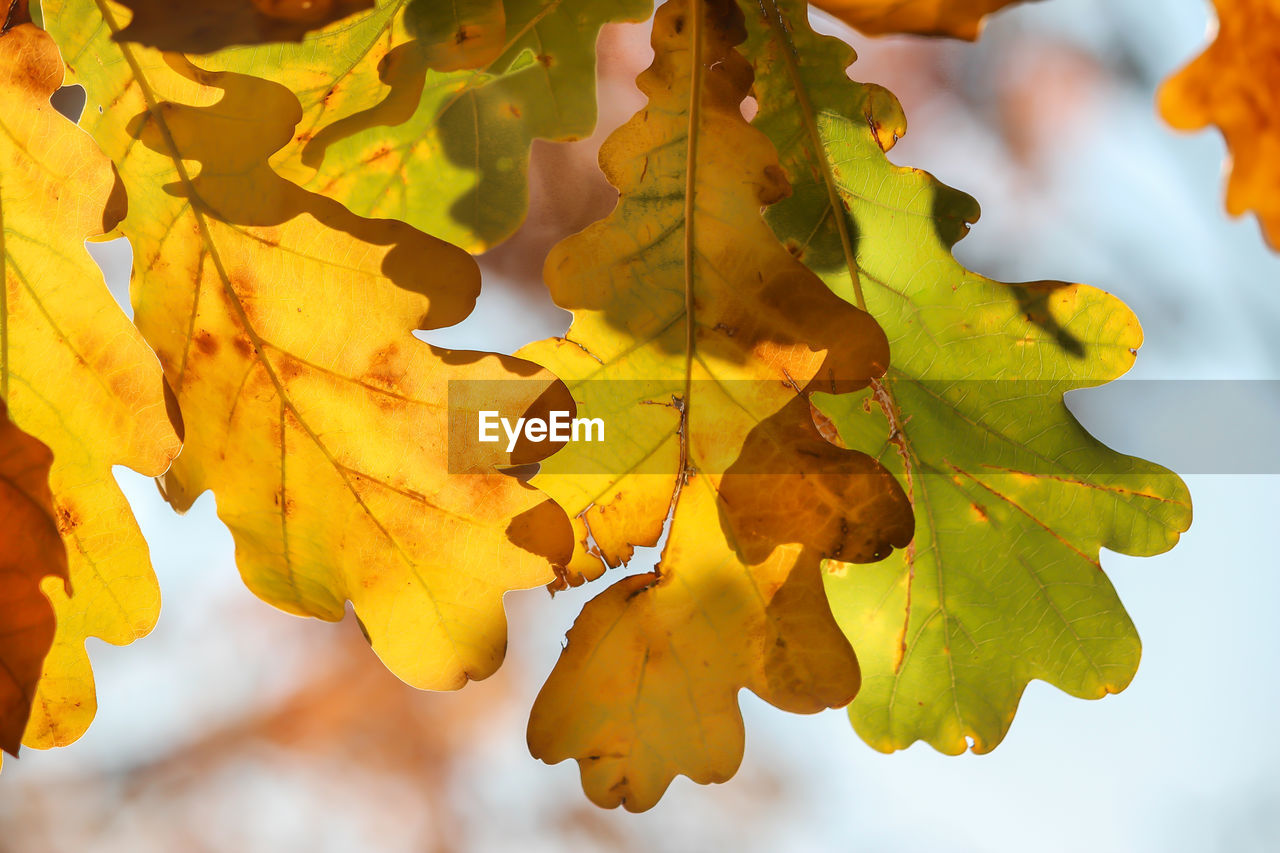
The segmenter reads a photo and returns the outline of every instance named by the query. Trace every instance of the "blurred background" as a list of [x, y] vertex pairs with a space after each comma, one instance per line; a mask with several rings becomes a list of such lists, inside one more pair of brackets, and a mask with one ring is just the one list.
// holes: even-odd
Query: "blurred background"
[[[0, 781], [0, 851], [476, 850], [1219, 851], [1280, 851], [1280, 666], [1280, 567], [1274, 535], [1280, 500], [1280, 462], [1270, 441], [1280, 426], [1280, 258], [1266, 250], [1254, 220], [1228, 221], [1221, 206], [1224, 147], [1216, 133], [1177, 136], [1158, 121], [1153, 100], [1157, 84], [1201, 49], [1211, 24], [1202, 0], [1046, 0], [996, 15], [977, 45], [902, 38], [869, 40], [821, 20], [861, 53], [850, 76], [888, 86], [904, 103], [911, 130], [890, 155], [897, 163], [924, 168], [979, 199], [985, 215], [956, 253], [969, 267], [996, 278], [1081, 280], [1123, 297], [1144, 322], [1145, 343], [1130, 382], [1073, 394], [1070, 402], [1085, 424], [1112, 446], [1186, 471], [1195, 503], [1195, 524], [1173, 553], [1146, 560], [1103, 554], [1103, 563], [1143, 635], [1145, 655], [1138, 677], [1124, 693], [1098, 702], [1077, 701], [1042, 683], [1031, 684], [1006, 742], [990, 755], [947, 758], [922, 745], [885, 757], [860, 743], [840, 710], [809, 717], [785, 715], [742, 693], [748, 736], [744, 765], [730, 784], [704, 788], [678, 778], [658, 807], [644, 815], [601, 811], [584, 799], [573, 763], [547, 767], [529, 757], [523, 738], [528, 709], [582, 603], [601, 588], [510, 594], [511, 652], [499, 675], [452, 695], [415, 692], [382, 670], [351, 619], [335, 625], [289, 617], [252, 597], [237, 577], [231, 541], [206, 494], [185, 517], [174, 517], [148, 479], [118, 470], [150, 546], [166, 603], [156, 631], [124, 650], [91, 641], [101, 709], [87, 735], [72, 747], [6, 761]], [[429, 338], [437, 344], [505, 349], [564, 330], [569, 317], [550, 303], [536, 274], [550, 245], [610, 210], [615, 195], [594, 167], [599, 141], [643, 104], [631, 81], [650, 59], [646, 26], [617, 26], [601, 35], [601, 131], [580, 144], [535, 144], [530, 221], [513, 240], [483, 258], [487, 288], [472, 319]], [[128, 244], [93, 246], [114, 291], [127, 306]], [[1217, 465], [1201, 450], [1251, 441], [1258, 475]], [[640, 554], [627, 571], [648, 571], [656, 554]]]

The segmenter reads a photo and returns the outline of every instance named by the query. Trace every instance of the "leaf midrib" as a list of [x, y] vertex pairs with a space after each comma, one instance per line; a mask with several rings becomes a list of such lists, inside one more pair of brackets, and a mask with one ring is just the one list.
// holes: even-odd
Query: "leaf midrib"
[[679, 472], [672, 507], [676, 502], [688, 473], [692, 375], [696, 337], [695, 318], [695, 300], [696, 214], [698, 163], [702, 102], [703, 66], [703, 0], [691, 0], [690, 28], [691, 56], [688, 133], [686, 143], [686, 159], [683, 262], [684, 266], [685, 330], [684, 400], [681, 408], [680, 449]]

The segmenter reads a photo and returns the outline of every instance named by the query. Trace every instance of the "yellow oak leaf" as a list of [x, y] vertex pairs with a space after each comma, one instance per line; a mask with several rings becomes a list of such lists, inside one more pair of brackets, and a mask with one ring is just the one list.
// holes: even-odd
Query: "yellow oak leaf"
[[1270, 248], [1280, 251], [1280, 122], [1280, 85], [1280, 6], [1270, 0], [1215, 0], [1218, 20], [1217, 36], [1201, 55], [1165, 82], [1157, 98], [1162, 116], [1175, 128], [1189, 131], [1200, 130], [1212, 124], [1220, 128], [1230, 152], [1230, 168], [1226, 196], [1226, 210], [1235, 217], [1251, 211], [1257, 215]]
[[812, 0], [812, 5], [829, 13], [867, 35], [909, 34], [952, 37], [970, 40], [977, 40], [987, 15], [1024, 0]]
[[0, 748], [16, 756], [30, 714], [43, 663], [55, 634], [55, 615], [49, 600], [40, 590], [44, 577], [68, 577], [66, 550], [59, 534], [48, 481], [52, 455], [48, 448], [13, 425], [4, 403], [0, 400], [0, 626]]
[[418, 687], [450, 690], [493, 673], [505, 653], [504, 592], [545, 584], [571, 549], [568, 520], [537, 491], [493, 469], [510, 461], [506, 453], [474, 454], [460, 470], [446, 466], [449, 382], [523, 376], [510, 398], [457, 400], [454, 407], [518, 412], [555, 380], [529, 363], [505, 356], [440, 349], [414, 339], [413, 330], [453, 325], [471, 312], [479, 286], [478, 267], [468, 254], [399, 222], [366, 219], [279, 176], [268, 164], [269, 155], [292, 139], [302, 112], [296, 97], [281, 85], [244, 75], [201, 70], [182, 57], [110, 40], [119, 23], [104, 5], [105, 28], [93, 41], [91, 54], [102, 61], [81, 63], [76, 80], [86, 87], [90, 104], [111, 104], [105, 111], [86, 109], [85, 125], [116, 160], [131, 197], [131, 213], [122, 227], [134, 246], [137, 268], [132, 288], [136, 321], [157, 352], [189, 425], [185, 452], [165, 480], [166, 497], [181, 511], [206, 489], [215, 492], [219, 515], [233, 533], [241, 576], [254, 593], [291, 613], [340, 620], [349, 600], [376, 653], [397, 676]]
[[54, 110], [48, 100], [63, 80], [63, 65], [50, 37], [30, 24], [0, 35], [0, 216], [3, 220], [4, 303], [0, 319], [0, 390], [15, 424], [53, 450], [54, 460], [49, 479], [57, 521], [68, 553], [72, 595], [59, 583], [44, 586], [57, 614], [57, 634], [47, 658], [24, 742], [40, 748], [74, 741], [90, 723], [97, 705], [85, 641], [90, 635], [118, 645], [130, 642], [150, 631], [158, 614], [159, 596], [145, 543], [110, 470], [119, 463], [151, 477], [164, 473], [181, 445], [167, 412], [162, 376], [155, 357], [112, 298], [82, 242], [111, 230], [125, 209], [122, 189], [109, 163], [90, 138]]
[[302, 40], [307, 33], [373, 7], [375, 0], [121, 0], [133, 13], [133, 19], [117, 35], [118, 40], [135, 42], [164, 50], [191, 53], [209, 53], [227, 46]]
[[743, 725], [735, 696], [744, 686], [786, 711], [810, 713], [847, 704], [859, 687], [858, 663], [825, 604], [819, 567], [824, 556], [866, 563], [911, 540], [910, 508], [898, 484], [870, 457], [826, 443], [814, 423], [806, 393], [816, 388], [843, 392], [862, 387], [887, 364], [888, 342], [870, 317], [832, 294], [772, 236], [760, 210], [790, 192], [772, 145], [740, 115], [753, 75], [734, 47], [746, 38], [739, 7], [728, 0], [673, 0], [660, 8], [653, 27], [654, 63], [637, 81], [650, 103], [604, 143], [599, 161], [622, 198], [611, 215], [553, 249], [544, 273], [555, 302], [575, 313], [568, 336], [531, 345], [520, 353], [550, 368], [567, 383], [581, 418], [603, 420], [604, 443], [572, 443], [545, 462], [533, 481], [579, 521], [578, 560], [593, 554], [612, 567], [629, 560], [635, 547], [655, 545], [669, 516], [670, 531], [656, 572], [625, 578], [587, 604], [532, 711], [527, 738], [533, 755], [549, 762], [577, 758], [587, 794], [596, 804], [638, 811], [652, 807], [677, 773], [707, 784], [732, 777], [743, 755]]

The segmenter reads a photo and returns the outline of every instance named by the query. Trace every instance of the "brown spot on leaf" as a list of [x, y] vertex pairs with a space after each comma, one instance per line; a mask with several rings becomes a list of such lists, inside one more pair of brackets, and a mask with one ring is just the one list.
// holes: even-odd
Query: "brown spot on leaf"
[[57, 501], [55, 510], [58, 530], [64, 537], [80, 526], [82, 520], [75, 507], [64, 498]]
[[201, 330], [194, 336], [194, 344], [197, 350], [203, 354], [211, 356], [216, 354], [219, 349], [219, 342], [213, 334], [206, 330]]
[[281, 358], [276, 366], [276, 373], [283, 382], [289, 382], [295, 379], [303, 373], [303, 366], [293, 359], [286, 356]]
[[369, 368], [365, 374], [365, 378], [370, 384], [387, 389], [393, 389], [398, 388], [404, 372], [403, 367], [400, 363], [400, 346], [393, 342], [377, 350], [371, 359]]

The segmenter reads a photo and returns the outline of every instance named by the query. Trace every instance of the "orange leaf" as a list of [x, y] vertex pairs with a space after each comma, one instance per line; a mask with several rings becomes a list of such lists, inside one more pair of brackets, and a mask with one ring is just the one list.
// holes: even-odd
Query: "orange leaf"
[[1198, 58], [1165, 82], [1157, 98], [1163, 118], [1178, 130], [1200, 130], [1212, 124], [1220, 128], [1230, 151], [1231, 158], [1225, 207], [1234, 217], [1255, 211], [1270, 247], [1280, 252], [1280, 121], [1280, 7], [1270, 0], [1215, 0], [1219, 22], [1217, 37]]
[[979, 37], [986, 15], [1023, 0], [815, 0], [812, 4], [868, 35], [909, 34], [952, 37], [973, 40]]

